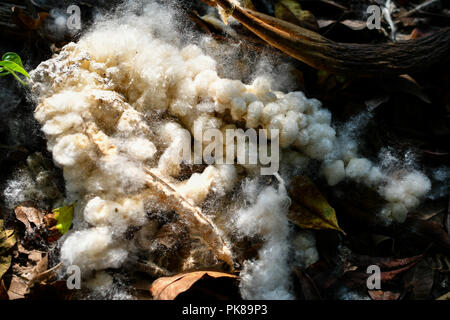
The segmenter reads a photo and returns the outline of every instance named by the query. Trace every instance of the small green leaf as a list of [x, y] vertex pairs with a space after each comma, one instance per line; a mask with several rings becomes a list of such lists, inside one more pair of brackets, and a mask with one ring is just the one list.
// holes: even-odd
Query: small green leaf
[[62, 233], [60, 234], [65, 234], [69, 229], [71, 227], [74, 213], [74, 208], [76, 204], [76, 202], [72, 204], [72, 205], [60, 207], [53, 210], [52, 211], [57, 222], [56, 228]]
[[26, 70], [22, 69], [24, 68], [22, 67], [16, 63], [11, 61], [0, 61], [0, 65], [2, 68], [3, 66], [5, 70], [9, 71], [13, 70], [12, 71], [18, 72], [29, 78], [29, 76]]
[[27, 83], [18, 77], [16, 73], [12, 70], [6, 67], [4, 68], [9, 72], [7, 73], [13, 75], [16, 79], [18, 81], [23, 85], [26, 86], [27, 84]]
[[2, 56], [2, 60], [5, 61], [10, 61], [15, 63], [23, 68], [23, 64], [21, 59], [19, 55], [15, 53], [11, 52], [7, 52]]
[[21, 84], [26, 85], [27, 85], [27, 83], [21, 79], [19, 77], [16, 73], [17, 72], [23, 75], [28, 78], [29, 78], [29, 74], [27, 72], [23, 67], [23, 64], [21, 59], [19, 55], [15, 53], [11, 52], [6, 52], [2, 57], [3, 61], [0, 61], [0, 77], [5, 76], [10, 74], [14, 76]]

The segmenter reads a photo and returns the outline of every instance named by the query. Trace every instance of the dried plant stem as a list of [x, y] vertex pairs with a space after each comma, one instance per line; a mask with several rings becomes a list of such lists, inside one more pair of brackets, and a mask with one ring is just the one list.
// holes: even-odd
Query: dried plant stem
[[330, 40], [314, 32], [282, 20], [251, 10], [235, 6], [228, 0], [214, 0], [216, 4], [220, 6], [256, 35], [278, 49], [295, 58], [315, 68], [329, 72], [349, 75], [359, 77], [376, 77], [393, 76], [401, 74], [418, 72], [426, 69], [450, 56], [450, 28], [445, 28], [429, 36], [407, 41], [400, 41], [396, 43], [364, 44], [339, 43]]
[[202, 212], [199, 208], [193, 205], [176, 191], [175, 188], [155, 171], [150, 169], [146, 169], [147, 175], [148, 175], [147, 184], [157, 195], [164, 204], [173, 209], [198, 232], [199, 232], [202, 238], [211, 248], [215, 253], [218, 258], [228, 263], [233, 271], [233, 261], [231, 251], [226, 243], [223, 239], [220, 231], [214, 223], [206, 216]]

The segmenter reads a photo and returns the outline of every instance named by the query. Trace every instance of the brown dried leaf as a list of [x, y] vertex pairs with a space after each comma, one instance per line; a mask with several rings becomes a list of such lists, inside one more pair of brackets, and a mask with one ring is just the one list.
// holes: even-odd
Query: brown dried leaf
[[309, 266], [306, 272], [308, 275], [321, 290], [325, 291], [341, 278], [344, 273], [344, 266], [340, 265], [332, 264], [324, 260], [320, 260], [310, 266]]
[[[352, 254], [347, 258], [345, 272], [342, 278], [343, 283], [351, 288], [359, 287], [363, 287], [370, 275], [366, 271], [366, 267], [370, 265], [378, 265], [383, 271], [381, 273], [381, 283], [391, 281], [399, 275], [409, 270], [419, 262], [424, 256], [420, 255], [407, 258], [398, 259], [379, 257], [375, 257]], [[356, 269], [350, 266], [356, 266]]]
[[365, 267], [371, 265], [376, 265], [384, 269], [393, 269], [403, 267], [412, 264], [414, 265], [422, 259], [424, 255], [423, 254], [411, 257], [398, 259], [381, 257], [372, 257], [370, 256], [351, 254], [348, 259], [350, 263], [359, 267]]
[[410, 283], [413, 289], [414, 299], [423, 300], [429, 299], [434, 282], [434, 274], [435, 272], [433, 268], [428, 264], [426, 260], [423, 260], [419, 263], [418, 263], [412, 271], [413, 275]]
[[[364, 271], [352, 271], [346, 272], [340, 280], [341, 280], [343, 284], [350, 288], [361, 288], [365, 286], [367, 280], [370, 275]], [[410, 264], [405, 267], [390, 271], [381, 272], [381, 282], [383, 283], [388, 282], [394, 279], [401, 274], [402, 274], [411, 268], [415, 264]]]
[[195, 272], [181, 274], [170, 277], [166, 277], [160, 278], [153, 282], [152, 286], [150, 287], [150, 291], [152, 295], [155, 300], [172, 300], [176, 298], [179, 294], [184, 292], [190, 289], [194, 283], [206, 277], [217, 278], [232, 278], [236, 279], [238, 277], [236, 275], [225, 273], [213, 271], [197, 271]]
[[36, 281], [43, 272], [47, 270], [48, 266], [48, 253], [36, 250], [27, 250], [19, 245], [16, 254], [29, 255], [25, 265], [17, 263], [13, 264], [12, 268], [13, 274], [10, 286], [8, 290], [8, 295], [10, 300], [23, 299], [30, 291]]
[[450, 238], [449, 234], [445, 231], [441, 224], [433, 221], [427, 220], [423, 220], [413, 219], [408, 217], [404, 223], [400, 225], [402, 231], [408, 232], [408, 235], [414, 236], [426, 243], [430, 243], [439, 248], [447, 253], [450, 253]]
[[42, 24], [44, 20], [48, 17], [49, 13], [45, 12], [39, 12], [38, 14], [38, 18], [35, 19], [19, 7], [14, 7], [12, 8], [13, 16], [13, 21], [19, 26], [25, 29], [31, 30], [35, 30]]
[[374, 290], [369, 290], [368, 293], [372, 300], [398, 300], [399, 296], [400, 298], [400, 293], [390, 291]]
[[8, 290], [8, 294], [9, 300], [11, 300], [24, 299], [26, 294], [30, 293], [29, 292], [30, 287], [28, 281], [16, 275], [13, 275], [11, 281], [10, 286]]
[[300, 290], [302, 295], [305, 300], [320, 300], [322, 299], [319, 291], [316, 285], [311, 277], [305, 272], [296, 267], [295, 272], [299, 281]]
[[36, 227], [40, 228], [44, 223], [43, 216], [44, 218], [44, 213], [41, 211], [33, 207], [23, 205], [16, 207], [14, 211], [15, 211], [16, 218], [24, 224], [28, 233], [32, 233], [33, 231], [31, 224], [32, 222]]
[[398, 275], [408, 270], [416, 264], [414, 263], [410, 264], [405, 267], [390, 271], [384, 272], [381, 273], [381, 280], [382, 282], [387, 281], [389, 281], [393, 279]]
[[426, 209], [422, 209], [417, 211], [413, 211], [407, 214], [411, 218], [427, 221], [425, 220], [432, 220], [434, 217], [439, 216], [436, 218], [440, 218], [439, 215], [441, 215], [445, 210], [445, 208], [428, 208]]

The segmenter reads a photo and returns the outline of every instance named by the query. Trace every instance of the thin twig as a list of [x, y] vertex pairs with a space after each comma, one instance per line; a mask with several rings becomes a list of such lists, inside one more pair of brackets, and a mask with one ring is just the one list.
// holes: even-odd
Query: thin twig
[[440, 0], [429, 0], [419, 5], [413, 9], [399, 16], [401, 17], [398, 18], [404, 18], [409, 16], [431, 5], [439, 1]]

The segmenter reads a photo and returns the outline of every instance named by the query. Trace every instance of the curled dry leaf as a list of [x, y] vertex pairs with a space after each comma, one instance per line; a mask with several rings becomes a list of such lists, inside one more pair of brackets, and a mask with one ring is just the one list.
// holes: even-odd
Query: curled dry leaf
[[37, 209], [33, 207], [26, 205], [21, 205], [17, 207], [16, 207], [14, 211], [15, 211], [16, 218], [24, 224], [28, 233], [33, 233], [33, 229], [31, 225], [31, 223], [35, 225], [38, 229], [39, 228], [44, 224], [43, 216], [44, 218], [44, 213]]
[[[366, 267], [370, 265], [376, 265], [380, 267], [382, 271], [381, 274], [381, 282], [384, 283], [390, 281], [409, 270], [422, 260], [423, 255], [415, 256], [409, 258], [395, 259], [391, 258], [375, 257], [355, 255], [351, 255], [348, 260], [349, 265], [357, 266], [356, 269], [347, 266], [347, 273], [346, 271], [341, 280], [349, 287], [355, 288], [364, 286], [369, 275], [366, 271]], [[381, 299], [381, 294], [377, 297]]]
[[[366, 273], [366, 270], [349, 271], [344, 274], [340, 280], [344, 285], [350, 288], [363, 288], [366, 286], [366, 282], [370, 274]], [[405, 267], [397, 269], [391, 271], [381, 272], [381, 283], [383, 284], [390, 281], [394, 279], [398, 276], [402, 274], [411, 268], [415, 264], [410, 264]]]
[[11, 281], [10, 286], [7, 293], [8, 295], [9, 300], [11, 300], [24, 299], [26, 294], [29, 293], [29, 286], [27, 280], [23, 279], [16, 275], [13, 275]]
[[23, 299], [30, 291], [39, 275], [46, 271], [48, 266], [48, 253], [37, 250], [28, 250], [19, 244], [16, 252], [15, 250], [15, 256], [26, 256], [26, 262], [22, 263], [18, 262], [13, 264], [12, 268], [13, 274], [10, 286], [8, 290], [8, 295], [10, 300]]
[[367, 280], [370, 275], [366, 271], [367, 266], [372, 265], [378, 265], [381, 269], [381, 282], [384, 283], [390, 281], [400, 275], [409, 270], [419, 262], [423, 257], [423, 255], [399, 259], [380, 257], [373, 257], [353, 254], [345, 258], [344, 263], [335, 265], [327, 263], [322, 259], [308, 268], [307, 272], [321, 290], [326, 290], [332, 285], [338, 281], [350, 288], [364, 288]]
[[382, 282], [387, 281], [389, 281], [393, 279], [397, 276], [408, 270], [416, 264], [414, 263], [411, 264], [406, 266], [402, 268], [396, 269], [391, 271], [383, 272], [381, 274], [381, 280]]
[[236, 275], [225, 273], [213, 271], [195, 271], [197, 272], [186, 273], [177, 275], [170, 277], [166, 277], [160, 278], [153, 282], [150, 291], [152, 295], [155, 300], [171, 300], [175, 299], [178, 295], [188, 290], [198, 281], [209, 277], [217, 279], [218, 278], [224, 278], [237, 279]]
[[307, 176], [297, 176], [291, 181], [289, 192], [291, 198], [293, 202], [289, 211], [289, 219], [302, 228], [311, 229], [328, 229], [337, 230], [346, 233], [339, 227], [335, 211], [329, 204], [312, 181]]

